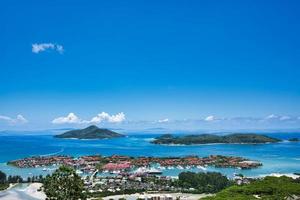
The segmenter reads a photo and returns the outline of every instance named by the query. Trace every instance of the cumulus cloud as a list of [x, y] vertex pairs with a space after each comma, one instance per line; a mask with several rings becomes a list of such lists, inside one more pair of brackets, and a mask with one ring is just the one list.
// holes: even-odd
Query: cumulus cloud
[[20, 114], [19, 114], [15, 117], [17, 118], [13, 118], [6, 116], [0, 115], [0, 121], [3, 121], [11, 125], [20, 124], [24, 124], [28, 122], [28, 120]]
[[121, 122], [125, 120], [125, 114], [122, 112], [119, 113], [115, 115], [109, 115], [109, 114], [105, 112], [101, 112], [103, 113], [100, 113], [96, 116], [91, 119], [90, 122], [91, 123], [100, 123], [106, 121], [112, 123], [117, 123]]
[[279, 116], [272, 114], [270, 115], [268, 115], [265, 119], [269, 120], [272, 119], [278, 119], [279, 117]]
[[74, 113], [70, 113], [66, 116], [64, 116], [56, 118], [53, 120], [52, 121], [53, 124], [79, 124], [98, 123], [106, 122], [111, 123], [119, 123], [124, 121], [125, 119], [125, 114], [122, 112], [118, 113], [115, 115], [111, 115], [105, 112], [103, 112], [98, 114], [90, 120], [84, 120], [80, 118], [76, 115]]
[[217, 119], [215, 117], [211, 115], [212, 116], [208, 116], [203, 120], [208, 121], [213, 121]]
[[84, 121], [82, 120], [77, 116], [73, 113], [69, 113], [68, 115], [64, 117], [64, 116], [56, 118], [53, 120], [52, 121], [53, 124], [72, 124], [81, 123]]
[[286, 115], [281, 115], [283, 116], [279, 115], [276, 115], [272, 114], [270, 115], [264, 118], [266, 119], [263, 120], [271, 120], [275, 121], [274, 120], [284, 121], [297, 120], [295, 119], [297, 118]]
[[33, 44], [32, 45], [32, 52], [37, 54], [44, 51], [48, 50], [52, 50], [56, 51], [61, 54], [64, 52], [64, 49], [62, 45], [53, 43], [35, 43]]
[[158, 119], [158, 123], [165, 123], [169, 122], [169, 119], [167, 118], [159, 120]]
[[292, 118], [289, 116], [282, 116], [278, 119], [282, 121], [290, 120]]

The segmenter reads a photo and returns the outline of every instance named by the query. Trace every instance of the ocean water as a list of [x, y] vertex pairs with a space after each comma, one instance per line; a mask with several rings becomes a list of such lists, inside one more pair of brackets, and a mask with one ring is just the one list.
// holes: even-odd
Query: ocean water
[[[247, 176], [260, 176], [272, 173], [281, 173], [285, 174], [290, 173], [300, 172], [300, 142], [291, 142], [285, 141], [274, 144], [210, 144], [202, 145], [180, 146], [154, 145], [149, 142], [158, 135], [151, 134], [133, 134], [124, 138], [120, 138], [100, 140], [87, 140], [65, 139], [54, 138], [52, 135], [4, 135], [0, 136], [0, 170], [9, 175], [20, 175], [25, 178], [29, 176], [49, 173], [49, 171], [44, 171], [40, 168], [21, 169], [6, 165], [7, 161], [18, 159], [30, 156], [55, 155], [68, 155], [77, 156], [98, 154], [107, 156], [115, 154], [133, 156], [157, 156], [161, 157], [170, 156], [179, 156], [196, 155], [201, 156], [215, 155], [240, 156], [262, 162], [263, 166], [256, 169], [244, 170], [229, 168], [220, 168], [208, 167], [206, 171], [218, 171], [230, 177], [235, 173], [241, 173]], [[285, 140], [294, 137], [300, 137], [300, 133], [289, 133], [279, 134], [273, 133], [268, 135]], [[165, 175], [175, 176], [183, 170], [173, 169], [162, 172]], [[201, 169], [190, 169], [193, 171], [201, 171]]]

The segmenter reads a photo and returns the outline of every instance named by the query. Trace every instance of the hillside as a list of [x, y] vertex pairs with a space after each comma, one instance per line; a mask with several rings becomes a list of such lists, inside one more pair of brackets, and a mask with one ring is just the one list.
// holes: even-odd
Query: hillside
[[277, 200], [292, 199], [299, 199], [300, 195], [300, 186], [299, 179], [294, 180], [294, 179], [283, 176], [281, 177], [265, 177], [264, 179], [258, 180], [246, 185], [239, 186], [235, 185], [223, 190], [215, 195], [215, 196], [203, 198], [206, 200], [229, 200], [227, 199], [236, 200], [258, 200], [256, 199], [274, 200], [279, 199]]
[[175, 136], [168, 134], [166, 134], [156, 138], [155, 139], [152, 143], [157, 144], [182, 144], [186, 145], [197, 144], [221, 143], [247, 143], [251, 144], [268, 143], [273, 143], [281, 141], [278, 139], [263, 135], [255, 134], [232, 134], [224, 136], [220, 136], [211, 134], [191, 135], [183, 136]]
[[124, 137], [124, 135], [117, 133], [108, 129], [106, 129], [98, 128], [97, 126], [93, 125], [83, 129], [67, 131], [67, 132], [57, 135], [55, 135], [55, 137], [60, 138], [69, 138], [86, 139], [100, 139], [113, 138]]

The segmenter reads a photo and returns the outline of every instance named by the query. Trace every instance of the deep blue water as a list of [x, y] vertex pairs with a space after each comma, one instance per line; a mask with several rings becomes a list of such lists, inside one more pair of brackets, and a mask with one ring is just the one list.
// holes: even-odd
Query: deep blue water
[[[237, 156], [241, 156], [252, 159], [261, 161], [264, 166], [257, 169], [248, 170], [230, 169], [222, 169], [208, 168], [208, 170], [219, 171], [229, 176], [235, 173], [242, 173], [248, 176], [256, 176], [274, 173], [289, 173], [300, 172], [300, 142], [289, 142], [285, 141], [280, 143], [274, 144], [249, 145], [243, 144], [221, 144], [207, 145], [177, 146], [155, 145], [148, 142], [158, 135], [151, 134], [137, 135], [130, 135], [125, 138], [121, 138], [101, 140], [89, 140], [61, 139], [55, 138], [51, 135], [12, 135], [0, 136], [0, 169], [8, 174], [19, 174], [25, 177], [34, 174], [34, 175], [45, 174], [41, 169], [19, 169], [5, 165], [6, 161], [37, 155], [57, 155], [55, 154], [76, 156], [97, 154], [106, 155], [110, 155], [114, 154], [134, 156], [180, 156], [193, 155], [206, 156], [216, 154]], [[281, 139], [296, 137], [300, 137], [300, 133], [286, 133], [284, 134], [267, 134]], [[179, 169], [169, 170], [164, 172], [165, 175], [178, 175]]]

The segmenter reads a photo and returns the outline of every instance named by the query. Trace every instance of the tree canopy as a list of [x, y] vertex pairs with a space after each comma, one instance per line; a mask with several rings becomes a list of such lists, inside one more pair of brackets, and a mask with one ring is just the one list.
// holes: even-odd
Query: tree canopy
[[62, 166], [58, 169], [51, 175], [46, 176], [46, 177], [43, 183], [43, 189], [46, 195], [48, 200], [85, 200], [86, 198], [86, 194], [83, 181], [79, 175], [77, 175], [74, 169], [69, 167], [63, 166]]
[[220, 192], [215, 195], [217, 196], [203, 198], [206, 200], [229, 200], [227, 199], [236, 200], [255, 200], [260, 199], [267, 200], [271, 200], [298, 199], [300, 196], [300, 180], [298, 179], [294, 180], [294, 179], [287, 177], [284, 176], [280, 177], [266, 177], [263, 179], [252, 182], [250, 184], [246, 185], [239, 186], [235, 185], [225, 189]]
[[214, 193], [219, 191], [231, 185], [231, 181], [228, 180], [226, 176], [224, 176], [220, 173], [213, 172], [201, 173], [187, 172], [183, 172], [179, 174], [179, 185], [185, 188], [191, 188], [195, 189], [195, 192], [200, 193], [206, 192], [207, 193]]
[[6, 182], [6, 174], [4, 172], [0, 171], [0, 184], [2, 184]]

